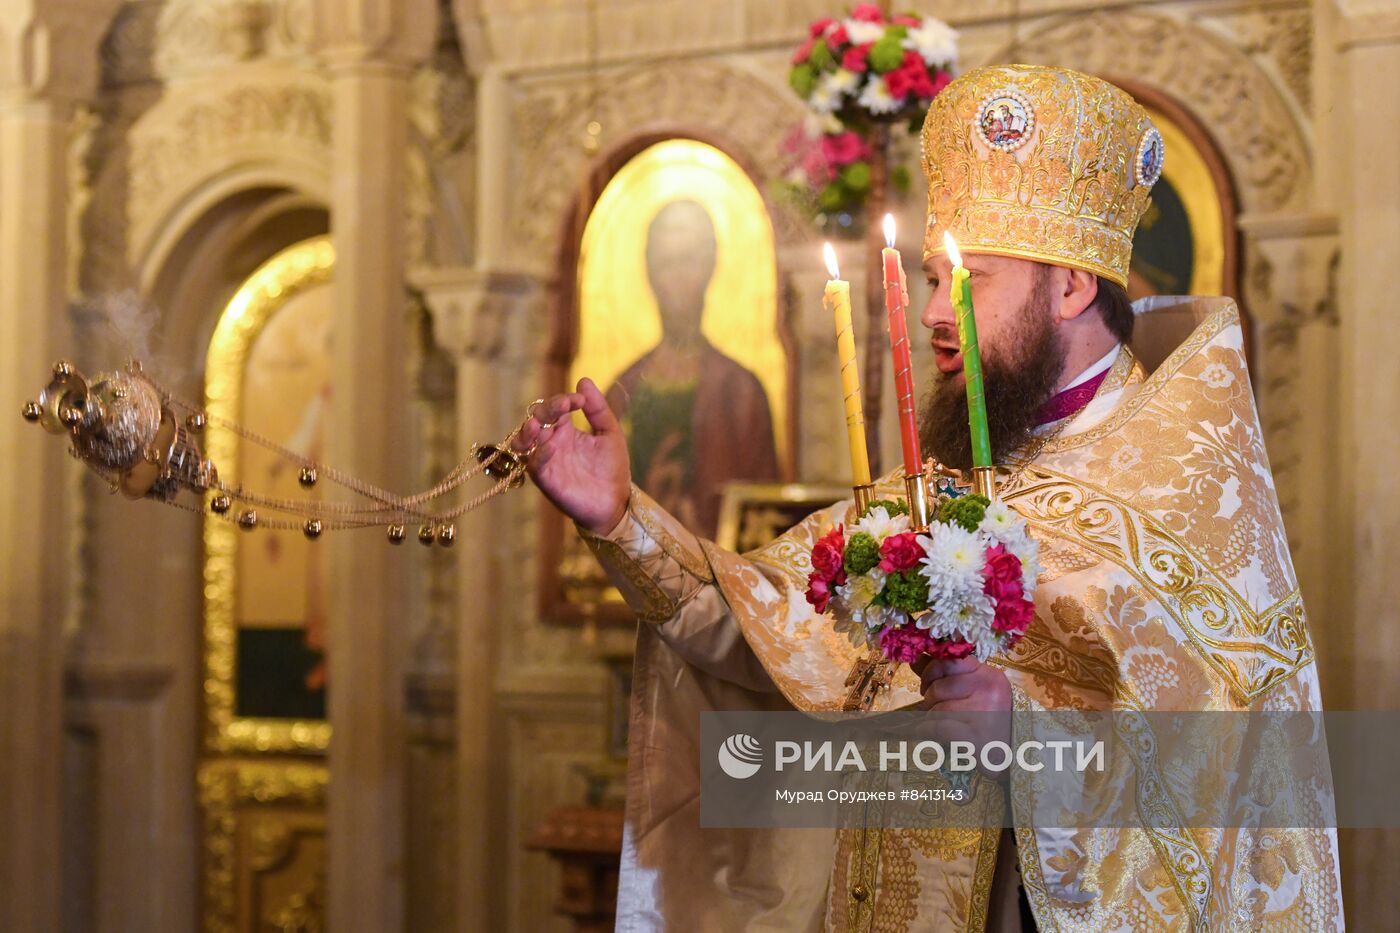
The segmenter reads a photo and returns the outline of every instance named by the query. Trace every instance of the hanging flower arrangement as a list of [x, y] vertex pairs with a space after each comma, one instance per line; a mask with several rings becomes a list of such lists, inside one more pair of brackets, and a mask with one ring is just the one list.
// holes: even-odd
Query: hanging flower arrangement
[[[789, 163], [783, 180], [788, 193], [802, 201], [824, 226], [854, 228], [871, 187], [872, 134], [878, 126], [903, 123], [916, 133], [933, 98], [951, 81], [957, 53], [957, 33], [940, 20], [911, 13], [887, 18], [875, 4], [860, 4], [845, 18], [824, 18], [811, 24], [807, 38], [793, 55], [789, 81], [795, 92], [806, 102], [811, 114], [784, 140], [783, 149]], [[910, 173], [901, 165], [890, 170], [890, 181], [898, 190], [908, 189]]]

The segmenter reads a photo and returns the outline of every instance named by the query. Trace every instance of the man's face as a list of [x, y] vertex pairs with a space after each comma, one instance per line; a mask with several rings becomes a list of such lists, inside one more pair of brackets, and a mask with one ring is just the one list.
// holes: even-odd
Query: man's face
[[[1064, 364], [1064, 351], [1056, 325], [1056, 305], [1053, 300], [1051, 267], [1027, 260], [983, 255], [967, 255], [963, 261], [969, 273], [984, 374], [986, 405], [994, 460], [998, 462], [1028, 440], [1040, 408], [1055, 392]], [[951, 264], [946, 256], [936, 256], [924, 265], [933, 291], [920, 319], [930, 330], [938, 373], [921, 415], [921, 442], [943, 464], [961, 469], [971, 468], [971, 456], [963, 365], [955, 316], [950, 301]]]
[[664, 329], [674, 337], [698, 331], [706, 290], [715, 270], [716, 246], [714, 229], [708, 213], [701, 205], [692, 201], [675, 201], [665, 206], [650, 225], [646, 246], [647, 267], [651, 286], [656, 297]]

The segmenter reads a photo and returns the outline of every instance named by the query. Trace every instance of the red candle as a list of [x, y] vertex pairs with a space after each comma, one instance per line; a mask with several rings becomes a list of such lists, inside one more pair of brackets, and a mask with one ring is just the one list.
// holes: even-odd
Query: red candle
[[900, 254], [894, 247], [895, 229], [893, 214], [885, 214], [884, 229], [887, 246], [882, 252], [886, 300], [903, 458], [905, 476], [922, 475], [923, 461], [919, 443], [917, 414], [911, 363], [906, 311], [908, 302], [907, 285]]

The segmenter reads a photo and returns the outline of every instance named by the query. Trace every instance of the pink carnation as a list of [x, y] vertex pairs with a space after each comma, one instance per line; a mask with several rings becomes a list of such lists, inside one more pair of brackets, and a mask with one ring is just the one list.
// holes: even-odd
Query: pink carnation
[[803, 157], [801, 161], [801, 167], [805, 176], [814, 187], [820, 187], [835, 179], [837, 174], [836, 170], [823, 153], [821, 146], [813, 146]]
[[869, 146], [857, 133], [851, 131], [823, 136], [821, 146], [823, 156], [831, 166], [843, 166], [866, 158], [869, 154]]
[[948, 86], [952, 82], [952, 77], [950, 73], [944, 70], [939, 70], [932, 80], [932, 94], [929, 96], [935, 96]]
[[883, 22], [883, 15], [878, 5], [869, 3], [856, 5], [851, 14], [852, 20], [874, 23], [879, 23]]
[[1034, 617], [1034, 602], [1023, 598], [998, 599], [992, 625], [993, 629], [1018, 635], [1026, 631]]
[[914, 568], [924, 556], [924, 551], [918, 543], [916, 534], [911, 531], [887, 537], [879, 548], [882, 558], [878, 568], [886, 573], [893, 573]]
[[1022, 565], [1018, 557], [1007, 551], [1004, 545], [998, 544], [988, 548], [986, 552], [986, 563], [983, 569], [984, 576], [989, 580], [994, 580], [1002, 583], [1019, 582], [1022, 575]]
[[906, 15], [895, 15], [892, 19], [893, 25], [901, 25], [910, 28], [916, 29], [922, 26], [922, 22], [920, 18], [916, 16]]
[[820, 37], [830, 28], [836, 25], [836, 20], [833, 18], [824, 18], [813, 22], [808, 29], [811, 37], [816, 38]]
[[931, 653], [936, 646], [935, 640], [929, 636], [928, 632], [913, 625], [890, 625], [882, 630], [879, 637], [880, 647], [885, 656], [896, 663], [912, 663], [925, 653]]
[[798, 48], [792, 57], [791, 62], [794, 65], [802, 64], [808, 60], [815, 44], [815, 38], [809, 38]]
[[906, 52], [903, 63], [896, 69], [886, 74], [885, 78], [891, 95], [896, 98], [902, 98], [911, 93], [920, 98], [932, 98], [936, 93], [934, 82], [929, 76], [927, 67], [917, 52], [911, 51]]
[[832, 594], [832, 585], [818, 573], [814, 572], [808, 577], [808, 586], [805, 596], [807, 601], [820, 613], [825, 613], [828, 608]]
[[912, 90], [913, 80], [905, 68], [901, 67], [885, 74], [884, 78], [888, 89], [891, 96], [897, 99], [902, 99]]
[[839, 584], [845, 580], [844, 559], [844, 536], [843, 527], [838, 525], [831, 532], [819, 539], [812, 551], [812, 564], [815, 571], [823, 581]]
[[839, 51], [841, 47], [849, 44], [849, 35], [847, 29], [843, 26], [839, 26], [826, 36], [826, 42], [833, 53]]
[[869, 67], [869, 51], [873, 43], [865, 43], [865, 44], [853, 46], [846, 50], [842, 58], [841, 67], [848, 71], [856, 73], [865, 73]]
[[973, 644], [957, 639], [930, 639], [930, 645], [925, 651], [933, 657], [951, 660], [963, 659], [973, 654], [975, 648]]

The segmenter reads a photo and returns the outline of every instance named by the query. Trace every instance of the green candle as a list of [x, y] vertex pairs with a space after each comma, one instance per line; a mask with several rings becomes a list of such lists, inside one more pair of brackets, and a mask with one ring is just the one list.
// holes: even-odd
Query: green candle
[[993, 465], [985, 405], [984, 382], [968, 272], [962, 265], [957, 246], [950, 234], [944, 233], [944, 244], [953, 267], [950, 288], [950, 295], [956, 318], [965, 375], [974, 468], [989, 468]]

